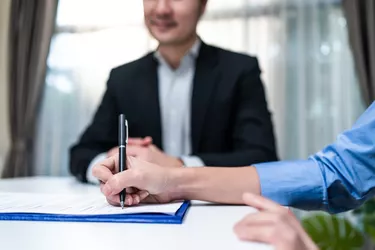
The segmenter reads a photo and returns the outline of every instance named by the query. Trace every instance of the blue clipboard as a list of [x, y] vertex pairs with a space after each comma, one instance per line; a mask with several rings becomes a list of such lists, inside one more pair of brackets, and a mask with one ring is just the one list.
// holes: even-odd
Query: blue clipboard
[[27, 221], [48, 221], [71, 222], [94, 222], [117, 223], [136, 223], [159, 224], [182, 224], [185, 215], [190, 205], [190, 201], [184, 201], [181, 206], [174, 215], [158, 213], [125, 214], [113, 215], [62, 215], [58, 214], [24, 213], [0, 213], [0, 220]]

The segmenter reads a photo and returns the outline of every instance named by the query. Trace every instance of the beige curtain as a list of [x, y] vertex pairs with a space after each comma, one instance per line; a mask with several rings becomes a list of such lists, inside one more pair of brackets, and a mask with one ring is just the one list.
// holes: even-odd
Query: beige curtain
[[343, 0], [343, 7], [346, 15], [348, 26], [350, 42], [356, 65], [357, 73], [360, 83], [363, 97], [367, 105], [368, 105], [375, 100], [375, 0]]
[[7, 157], [3, 174], [3, 178], [27, 176], [32, 173], [32, 158], [34, 134], [34, 130], [36, 122], [39, 103], [45, 80], [46, 70], [46, 62], [49, 51], [51, 38], [54, 31], [55, 18], [57, 9], [58, 0], [12, 0], [11, 5], [11, 10], [9, 36], [10, 40], [9, 47], [9, 86], [8, 90], [9, 94], [9, 113], [11, 140], [11, 147]]

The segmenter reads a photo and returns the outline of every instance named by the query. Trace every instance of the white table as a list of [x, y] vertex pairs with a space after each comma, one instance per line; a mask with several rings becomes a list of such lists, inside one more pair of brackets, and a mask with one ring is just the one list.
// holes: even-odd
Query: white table
[[[216, 205], [199, 202], [194, 202], [185, 216], [184, 223], [180, 225], [146, 224], [137, 224], [58, 222], [7, 221], [0, 221], [0, 249], [5, 250], [57, 250], [61, 249], [118, 250], [141, 250], [145, 249], [156, 250], [184, 250], [191, 249], [224, 250], [234, 250], [249, 249], [260, 250], [273, 249], [269, 246], [262, 244], [239, 241], [233, 232], [233, 225], [247, 214], [256, 211], [251, 208], [244, 206], [232, 206]], [[58, 178], [37, 177], [21, 179], [0, 180], [0, 191], [42, 193], [65, 194], [96, 194], [101, 195], [98, 187], [92, 185], [79, 183], [71, 178]]]

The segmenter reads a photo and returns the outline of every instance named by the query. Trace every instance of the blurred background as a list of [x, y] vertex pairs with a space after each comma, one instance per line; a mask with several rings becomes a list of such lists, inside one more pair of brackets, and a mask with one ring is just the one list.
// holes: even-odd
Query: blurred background
[[[247, 53], [258, 57], [277, 136], [278, 151], [281, 159], [305, 158], [334, 140], [338, 133], [351, 126], [353, 122], [363, 110], [365, 106], [358, 83], [348, 36], [348, 26], [341, 0], [211, 0], [208, 4], [207, 12], [199, 26], [199, 34], [205, 42], [235, 51]], [[36, 134], [33, 140], [33, 168], [28, 170], [28, 174], [68, 176], [68, 149], [76, 140], [90, 120], [102, 96], [110, 69], [118, 65], [134, 60], [155, 48], [156, 43], [149, 35], [143, 23], [142, 1], [104, 0], [59, 0], [54, 19], [54, 29], [47, 60], [47, 72], [44, 85], [41, 89], [41, 103], [35, 112]], [[10, 144], [7, 85], [7, 29], [9, 25], [10, 7], [10, 0], [1, 0], [0, 81], [1, 105], [0, 110], [1, 122], [0, 161], [4, 162], [6, 152]]]
[[[360, 8], [354, 8], [357, 1], [323, 0], [209, 0], [207, 11], [199, 26], [199, 34], [205, 42], [235, 51], [242, 52], [258, 57], [276, 132], [279, 157], [284, 160], [305, 158], [335, 140], [337, 134], [350, 127], [374, 97], [374, 84], [371, 80], [374, 61], [366, 57], [374, 52], [375, 43], [371, 44], [371, 36], [366, 33], [375, 23], [363, 25], [359, 13], [371, 14]], [[143, 23], [142, 1], [118, 0], [65, 0], [49, 1], [49, 6], [43, 8], [44, 29], [52, 28], [50, 44], [42, 54], [40, 43], [30, 45], [25, 63], [17, 56], [17, 63], [25, 65], [22, 70], [37, 79], [43, 78], [42, 84], [32, 89], [19, 87], [14, 89], [13, 81], [21, 81], [11, 69], [15, 67], [7, 58], [8, 54], [18, 54], [9, 48], [9, 42], [18, 37], [17, 33], [29, 27], [17, 26], [16, 12], [11, 6], [11, 0], [0, 0], [0, 171], [4, 165], [7, 153], [13, 150], [26, 149], [31, 161], [26, 164], [28, 168], [18, 171], [14, 176], [36, 175], [69, 176], [68, 148], [74, 143], [90, 121], [105, 89], [110, 69], [138, 58], [156, 47], [156, 43], [149, 35]], [[16, 91], [33, 92], [32, 100], [21, 105], [25, 110], [23, 121], [10, 114], [11, 110], [19, 108], [13, 100], [21, 97], [12, 96]], [[35, 131], [32, 137], [22, 141], [22, 133], [10, 133], [10, 128], [20, 131], [19, 124], [26, 124], [33, 120], [29, 129]], [[47, 61], [46, 75], [42, 74], [37, 62], [42, 63]], [[39, 73], [35, 75], [30, 68]], [[17, 45], [22, 45], [19, 39]], [[32, 51], [37, 48], [38, 53]]]

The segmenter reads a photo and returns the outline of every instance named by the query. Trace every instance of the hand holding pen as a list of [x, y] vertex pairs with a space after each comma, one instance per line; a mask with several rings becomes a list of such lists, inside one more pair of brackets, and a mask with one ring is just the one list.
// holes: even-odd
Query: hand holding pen
[[[127, 165], [126, 148], [128, 141], [128, 124], [125, 115], [121, 114], [119, 117], [119, 168], [119, 172], [121, 172], [127, 170]], [[123, 210], [125, 202], [126, 195], [126, 191], [125, 189], [120, 192], [120, 203]]]

